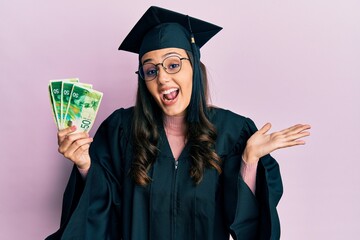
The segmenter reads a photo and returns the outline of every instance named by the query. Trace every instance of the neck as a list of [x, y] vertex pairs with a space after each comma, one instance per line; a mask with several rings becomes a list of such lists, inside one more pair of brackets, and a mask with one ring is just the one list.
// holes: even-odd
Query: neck
[[164, 115], [163, 120], [164, 118], [164, 126], [166, 130], [167, 134], [169, 134], [177, 136], [185, 136], [186, 134], [186, 129], [187, 131], [186, 125], [185, 116], [172, 116]]

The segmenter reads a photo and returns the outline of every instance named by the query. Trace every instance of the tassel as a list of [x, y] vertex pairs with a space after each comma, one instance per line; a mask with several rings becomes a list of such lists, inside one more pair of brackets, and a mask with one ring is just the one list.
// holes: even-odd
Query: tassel
[[189, 16], [187, 16], [190, 33], [190, 38], [193, 57], [193, 82], [192, 93], [190, 103], [188, 107], [187, 114], [188, 122], [193, 123], [200, 123], [200, 111], [203, 111], [207, 117], [206, 104], [206, 100], [205, 96], [204, 87], [201, 71], [200, 64], [200, 49], [196, 44], [194, 36], [192, 30]]

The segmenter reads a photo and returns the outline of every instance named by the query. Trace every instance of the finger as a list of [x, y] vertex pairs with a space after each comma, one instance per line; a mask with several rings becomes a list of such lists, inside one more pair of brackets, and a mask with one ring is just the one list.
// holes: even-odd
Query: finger
[[73, 154], [75, 159], [81, 160], [81, 159], [84, 155], [88, 155], [88, 151], [90, 147], [90, 143], [86, 144], [85, 144], [80, 147], [76, 149], [77, 150], [73, 152], [75, 153]]
[[285, 129], [284, 129], [280, 131], [279, 132], [279, 133], [284, 134], [286, 134], [294, 130], [295, 129], [296, 129], [301, 126], [301, 124], [298, 124], [294, 125]]
[[88, 169], [90, 166], [91, 161], [89, 153], [90, 144], [87, 144], [83, 145], [74, 152], [74, 157], [75, 161], [74, 162], [77, 166], [78, 167], [82, 169]]
[[300, 131], [298, 132], [302, 131], [307, 130], [311, 128], [311, 126], [307, 124], [297, 124], [297, 126], [296, 124], [292, 130], [293, 131]]
[[287, 135], [301, 132], [305, 130], [307, 130], [311, 128], [311, 126], [307, 124], [297, 124], [293, 126], [288, 128], [281, 131], [280, 132], [285, 135]]
[[304, 145], [307, 143], [303, 140], [295, 140], [297, 141], [293, 141], [282, 144], [284, 145], [279, 146], [279, 148], [277, 149], [284, 148], [292, 147], [295, 146]]
[[76, 131], [76, 127], [75, 125], [61, 130], [60, 131], [59, 130], [57, 134], [58, 140], [58, 145], [60, 145], [63, 140], [64, 140], [66, 136], [75, 131]]
[[301, 129], [301, 131], [303, 131], [311, 129], [311, 125], [307, 124], [304, 124]]
[[[306, 130], [309, 130], [311, 128], [310, 125], [303, 125], [301, 126], [300, 126], [294, 129], [286, 134], [287, 135], [286, 137], [302, 136], [302, 133], [304, 133], [303, 137], [304, 136], [306, 136], [310, 135], [310, 132]], [[299, 134], [301, 135], [298, 135]]]
[[75, 151], [71, 153], [72, 154], [66, 157], [79, 167], [83, 168], [83, 169], [87, 167], [85, 166], [89, 166], [90, 160], [89, 152], [90, 144], [85, 144], [80, 147]]
[[[74, 161], [75, 160], [76, 162], [76, 156], [75, 152], [79, 151], [80, 149], [80, 152], [85, 152], [83, 151], [87, 150], [93, 140], [92, 138], [82, 138], [84, 139], [79, 139], [73, 142], [67, 149], [64, 153], [64, 156], [69, 159]], [[87, 146], [88, 144], [89, 146]]]
[[277, 143], [279, 144], [278, 146], [282, 148], [282, 147], [286, 147], [296, 145], [301, 145], [305, 144], [305, 141], [300, 138], [302, 138], [306, 137], [310, 135], [310, 132], [299, 132], [301, 133], [293, 134], [292, 135], [282, 138], [282, 142], [281, 140]]
[[63, 140], [60, 144], [58, 150], [62, 154], [67, 151], [67, 150], [73, 143], [74, 142], [80, 139], [85, 139], [89, 138], [89, 137], [88, 133], [84, 132], [81, 133], [69, 134], [65, 136]]
[[82, 139], [81, 139], [74, 141], [68, 149], [68, 151], [73, 152], [77, 151], [80, 148], [84, 145], [86, 145], [90, 144], [93, 140], [93, 138], [84, 138]]
[[301, 138], [306, 137], [310, 135], [310, 132], [306, 131], [303, 131], [301, 132], [287, 136], [286, 139], [289, 141], [293, 141]]
[[259, 130], [257, 131], [262, 134], [266, 134], [271, 128], [272, 127], [271, 123], [267, 123]]
[[67, 135], [64, 140], [59, 147], [59, 152], [63, 154], [70, 148], [73, 143], [81, 139], [85, 139], [89, 138], [89, 135], [87, 133], [83, 132], [84, 133], [79, 133]]

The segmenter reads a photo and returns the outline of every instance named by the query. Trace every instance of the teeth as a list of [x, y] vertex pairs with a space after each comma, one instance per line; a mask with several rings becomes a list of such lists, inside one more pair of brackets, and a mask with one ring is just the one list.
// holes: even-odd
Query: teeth
[[161, 93], [163, 94], [169, 94], [169, 93], [179, 90], [176, 88], [173, 88], [166, 90]]

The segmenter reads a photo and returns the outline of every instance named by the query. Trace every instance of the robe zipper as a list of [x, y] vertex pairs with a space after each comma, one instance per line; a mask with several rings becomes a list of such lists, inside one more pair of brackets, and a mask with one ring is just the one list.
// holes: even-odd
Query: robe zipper
[[174, 162], [175, 167], [174, 171], [174, 176], [172, 192], [173, 199], [172, 200], [172, 240], [174, 240], [176, 239], [176, 235], [177, 211], [177, 175], [178, 169], [177, 171], [179, 164], [177, 163], [179, 162], [174, 159], [175, 164]]

